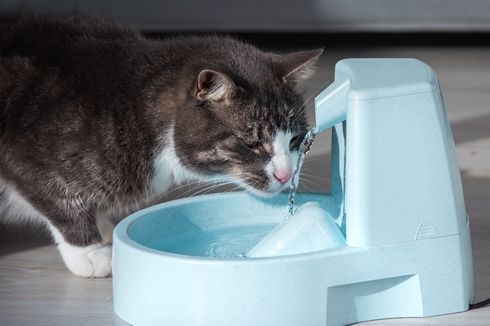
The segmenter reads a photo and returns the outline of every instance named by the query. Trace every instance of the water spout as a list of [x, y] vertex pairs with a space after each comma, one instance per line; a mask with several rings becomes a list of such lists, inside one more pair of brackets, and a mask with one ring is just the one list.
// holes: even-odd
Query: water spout
[[339, 81], [337, 80], [322, 92], [320, 94], [315, 100], [315, 110], [316, 128], [318, 132], [325, 130], [346, 119], [347, 109], [347, 96], [350, 89], [350, 79], [344, 79]]

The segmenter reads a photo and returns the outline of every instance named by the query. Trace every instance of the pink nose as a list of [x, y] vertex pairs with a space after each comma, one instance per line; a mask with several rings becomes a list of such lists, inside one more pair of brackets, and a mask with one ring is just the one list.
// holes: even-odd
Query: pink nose
[[282, 184], [284, 184], [288, 182], [292, 176], [290, 172], [286, 170], [276, 170], [278, 171], [274, 171], [274, 177]]

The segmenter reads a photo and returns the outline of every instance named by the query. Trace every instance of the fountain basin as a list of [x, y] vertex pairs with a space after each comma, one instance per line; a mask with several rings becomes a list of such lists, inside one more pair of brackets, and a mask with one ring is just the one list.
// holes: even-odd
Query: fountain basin
[[[135, 213], [119, 223], [114, 232], [113, 261], [114, 308], [117, 315], [131, 325], [214, 326], [255, 326], [340, 325], [379, 318], [427, 316], [466, 310], [468, 306], [468, 295], [461, 295], [461, 283], [465, 276], [461, 267], [461, 243], [469, 239], [468, 228], [460, 235], [369, 248], [339, 247], [317, 252], [267, 258], [246, 258], [240, 257], [282, 220], [287, 199], [286, 194], [265, 200], [240, 192], [200, 196], [164, 203]], [[320, 194], [298, 193], [297, 205], [314, 200], [327, 210], [332, 208], [332, 196]]]

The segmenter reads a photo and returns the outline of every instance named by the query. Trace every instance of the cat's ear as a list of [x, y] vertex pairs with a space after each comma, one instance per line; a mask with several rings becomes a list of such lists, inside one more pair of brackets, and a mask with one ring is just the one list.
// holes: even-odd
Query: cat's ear
[[208, 100], [213, 101], [221, 101], [229, 97], [232, 93], [236, 86], [232, 79], [224, 73], [209, 69], [202, 69], [197, 78], [195, 93], [196, 99], [200, 101]]
[[276, 67], [278, 73], [282, 80], [286, 83], [290, 82], [295, 83], [300, 82], [310, 77], [314, 71], [314, 66], [317, 60], [323, 52], [323, 48], [314, 50], [297, 52], [284, 55], [273, 55], [273, 61]]

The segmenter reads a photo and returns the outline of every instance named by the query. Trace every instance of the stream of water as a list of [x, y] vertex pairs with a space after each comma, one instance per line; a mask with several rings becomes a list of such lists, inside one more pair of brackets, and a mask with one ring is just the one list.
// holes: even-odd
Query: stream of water
[[299, 150], [299, 154], [293, 174], [291, 181], [289, 192], [287, 209], [287, 213], [284, 219], [287, 219], [294, 214], [295, 210], [294, 204], [299, 181], [299, 177], [302, 166], [306, 155], [310, 149], [314, 141], [315, 137], [317, 133], [316, 128], [313, 128], [308, 131], [303, 140], [300, 146]]

